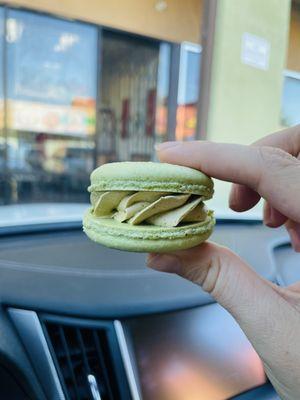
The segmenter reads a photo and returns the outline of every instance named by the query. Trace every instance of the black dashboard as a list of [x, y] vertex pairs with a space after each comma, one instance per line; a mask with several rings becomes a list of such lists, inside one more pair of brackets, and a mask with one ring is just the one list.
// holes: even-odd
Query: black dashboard
[[[145, 267], [145, 255], [111, 250], [89, 241], [82, 232], [80, 224], [73, 223], [10, 229], [0, 231], [0, 296], [1, 302], [0, 325], [0, 399], [76, 399], [107, 400], [116, 399], [175, 400], [274, 399], [278, 398], [265, 376], [261, 362], [249, 342], [231, 316], [198, 287], [175, 276], [152, 271]], [[266, 228], [258, 221], [241, 221], [219, 220], [212, 240], [229, 247], [243, 257], [262, 276], [284, 286], [300, 279], [300, 274], [295, 265], [300, 263], [300, 255], [293, 252], [284, 229], [274, 230]]]

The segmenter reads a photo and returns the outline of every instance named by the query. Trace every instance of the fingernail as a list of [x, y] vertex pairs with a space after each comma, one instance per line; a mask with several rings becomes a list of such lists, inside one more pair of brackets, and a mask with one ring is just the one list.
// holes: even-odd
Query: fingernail
[[149, 254], [147, 262], [147, 266], [153, 269], [160, 271], [174, 273], [179, 273], [180, 270], [182, 266], [182, 264], [179, 258], [173, 255], [167, 254]]
[[171, 148], [178, 146], [182, 143], [177, 141], [169, 141], [171, 142], [166, 142], [160, 143], [155, 145], [155, 150], [158, 151], [163, 151], [168, 149]]

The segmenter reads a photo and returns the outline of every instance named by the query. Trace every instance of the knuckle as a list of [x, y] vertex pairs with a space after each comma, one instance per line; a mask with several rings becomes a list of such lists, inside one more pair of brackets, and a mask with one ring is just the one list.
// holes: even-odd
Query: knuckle
[[277, 175], [280, 169], [281, 174], [283, 170], [292, 166], [299, 163], [297, 159], [288, 153], [279, 148], [272, 147], [268, 146], [261, 146], [257, 147], [258, 161], [260, 165], [259, 172], [256, 182], [256, 187], [259, 192], [261, 188], [267, 181], [271, 177]]
[[289, 163], [293, 162], [294, 157], [293, 157], [288, 153], [279, 148], [268, 146], [260, 146], [262, 147], [258, 147], [258, 153], [261, 160], [264, 164], [265, 167], [277, 166], [281, 166], [286, 163], [291, 164]]
[[202, 286], [205, 291], [214, 296], [217, 290], [217, 287], [219, 283], [220, 272], [222, 267], [222, 258], [218, 255], [216, 255], [211, 261], [209, 270], [208, 268], [207, 272], [204, 278]]
[[201, 286], [203, 290], [207, 292], [213, 296], [215, 290], [218, 283], [221, 268], [222, 264], [222, 258], [218, 255], [214, 255], [203, 265], [198, 265], [191, 268], [186, 271], [185, 276], [187, 279]]

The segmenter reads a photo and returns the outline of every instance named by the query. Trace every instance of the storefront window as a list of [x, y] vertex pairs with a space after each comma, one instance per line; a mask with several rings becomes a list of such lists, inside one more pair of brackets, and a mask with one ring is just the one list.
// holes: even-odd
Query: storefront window
[[[154, 144], [168, 139], [168, 113], [170, 81], [171, 44], [107, 30], [100, 32], [96, 26], [51, 17], [30, 12], [7, 8], [4, 15], [4, 9], [0, 7], [0, 180], [6, 188], [0, 192], [0, 203], [82, 201], [88, 201], [87, 187], [90, 173], [96, 164], [120, 160], [146, 161], [154, 159]], [[102, 54], [98, 54], [98, 39], [101, 43]], [[5, 49], [5, 62], [3, 55]]]
[[290, 126], [295, 125], [300, 123], [300, 112], [299, 114], [300, 106], [300, 73], [289, 71], [285, 71], [283, 91], [282, 102], [282, 110], [281, 121], [283, 126]]
[[0, 127], [1, 133], [3, 133], [4, 121], [4, 83], [3, 68], [4, 56], [3, 58], [4, 52], [4, 23], [5, 19], [4, 15], [4, 11], [3, 7], [0, 7]]
[[181, 45], [180, 60], [180, 69], [179, 76], [178, 97], [177, 119], [176, 132], [176, 140], [195, 140], [196, 136], [197, 120], [197, 106], [199, 95], [200, 61], [201, 63], [201, 46], [194, 44], [185, 43]]
[[5, 141], [6, 143], [4, 132], [4, 99], [3, 76], [3, 60], [4, 26], [4, 11], [3, 7], [0, 7], [0, 186], [3, 190], [0, 190], [0, 204], [3, 204], [5, 200], [5, 194], [7, 189], [6, 180], [6, 148]]
[[82, 200], [86, 198], [84, 192], [93, 163], [94, 138], [96, 126], [95, 120], [97, 81], [97, 28], [87, 25], [9, 9], [6, 22], [7, 62], [7, 101], [8, 165], [11, 172], [11, 201]]

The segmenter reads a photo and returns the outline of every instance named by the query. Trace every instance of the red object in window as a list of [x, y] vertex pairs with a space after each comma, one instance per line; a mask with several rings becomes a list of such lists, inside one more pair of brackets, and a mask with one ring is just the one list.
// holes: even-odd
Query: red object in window
[[121, 122], [122, 120], [121, 129], [121, 136], [122, 138], [126, 138], [128, 135], [128, 129], [130, 114], [130, 99], [128, 98], [122, 100], [122, 113]]
[[156, 89], [152, 89], [148, 90], [146, 106], [146, 134], [148, 136], [152, 136], [154, 135], [155, 127], [156, 104]]

